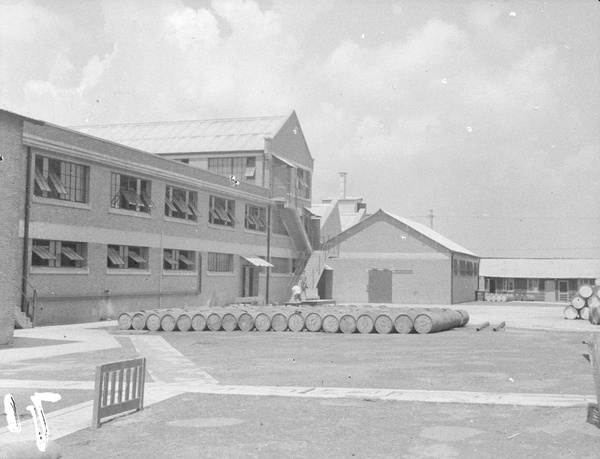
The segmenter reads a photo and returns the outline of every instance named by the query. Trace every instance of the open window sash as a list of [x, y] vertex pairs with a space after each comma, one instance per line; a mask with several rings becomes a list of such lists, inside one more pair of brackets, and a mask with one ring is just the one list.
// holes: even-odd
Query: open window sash
[[68, 258], [73, 261], [84, 261], [84, 259], [81, 255], [71, 248], [67, 247], [62, 247], [61, 250], [62, 254], [66, 256]]
[[164, 253], [164, 260], [166, 261], [173, 266], [177, 266], [178, 264], [177, 260], [173, 257], [171, 252], [170, 251]]
[[141, 197], [141, 201], [145, 203], [148, 208], [151, 209], [155, 207], [155, 205], [151, 199], [150, 194], [146, 192], [142, 192], [139, 196], [140, 199]]
[[170, 199], [168, 195], [166, 195], [165, 200], [165, 202], [169, 209], [173, 212], [178, 212], [178, 209]]
[[194, 261], [188, 258], [180, 253], [179, 256], [179, 260], [188, 266], [194, 266]]
[[146, 206], [140, 197], [135, 191], [122, 187], [119, 192], [121, 196], [122, 195], [129, 205], [133, 206], [137, 206], [144, 207]]
[[255, 167], [247, 167], [245, 171], [244, 176], [246, 178], [254, 178], [255, 174]]
[[224, 208], [219, 206], [214, 206], [214, 210], [218, 216], [218, 219], [224, 221], [228, 223], [232, 223], [232, 221], [229, 217], [228, 213]]
[[67, 196], [68, 192], [62, 182], [60, 178], [55, 172], [55, 171], [49, 168], [48, 171], [48, 175], [51, 182], [54, 186], [57, 192], [62, 196]]
[[192, 212], [185, 201], [185, 198], [182, 198], [178, 193], [174, 192], [173, 195], [173, 201], [178, 208], [184, 213], [188, 215], [192, 215]]
[[32, 246], [32, 251], [39, 257], [45, 260], [56, 260], [57, 258], [56, 256], [51, 253], [47, 247], [37, 245], [33, 245], [35, 246]]
[[118, 266], [122, 266], [126, 265], [124, 260], [117, 251], [109, 247], [108, 252], [108, 257], [113, 264]]
[[135, 252], [131, 250], [129, 250], [128, 253], [129, 258], [130, 258], [136, 262], [139, 263], [146, 263], [146, 260], [138, 254]]
[[52, 190], [39, 168], [35, 167], [35, 180], [38, 185], [42, 191], [48, 192], [52, 192]]
[[193, 213], [198, 219], [200, 217], [200, 213], [195, 203], [190, 199], [187, 204], [190, 209]]

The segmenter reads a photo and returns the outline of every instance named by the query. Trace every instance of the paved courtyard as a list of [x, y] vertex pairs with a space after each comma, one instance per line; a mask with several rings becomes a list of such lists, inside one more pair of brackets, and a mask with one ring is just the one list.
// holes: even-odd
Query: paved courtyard
[[[33, 428], [25, 408], [33, 391], [55, 391], [63, 397], [58, 403], [44, 403], [51, 435], [67, 457], [313, 457], [555, 457], [600, 458], [600, 429], [585, 422], [589, 405], [596, 402], [590, 366], [582, 355], [588, 351], [582, 340], [600, 328], [585, 321], [564, 321], [561, 306], [468, 304], [458, 306], [470, 312], [471, 322], [464, 328], [431, 335], [378, 335], [275, 332], [186, 332], [159, 333], [117, 331], [115, 322], [16, 331], [16, 348], [0, 351], [0, 392], [13, 394], [23, 421], [21, 434], [9, 433], [3, 418], [0, 425], [0, 445], [18, 441], [34, 441]], [[149, 359], [145, 411], [109, 421], [99, 429], [90, 429], [95, 365], [140, 355]], [[506, 321], [505, 331], [475, 330], [476, 325], [486, 320], [493, 324]]]

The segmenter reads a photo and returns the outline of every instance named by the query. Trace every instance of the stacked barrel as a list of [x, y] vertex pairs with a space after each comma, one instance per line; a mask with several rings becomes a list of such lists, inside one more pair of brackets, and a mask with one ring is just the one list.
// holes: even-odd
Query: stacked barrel
[[485, 301], [492, 302], [500, 302], [523, 301], [535, 301], [535, 295], [523, 293], [485, 293]]
[[600, 325], [600, 278], [595, 280], [595, 285], [584, 284], [580, 286], [577, 293], [573, 298], [568, 306], [564, 310], [564, 317], [567, 319], [579, 319], [588, 320], [593, 324]]
[[310, 332], [380, 334], [397, 333], [406, 334], [411, 333], [426, 334], [444, 331], [466, 325], [470, 318], [466, 311], [446, 308], [393, 308], [385, 306], [370, 306], [343, 305], [320, 307], [267, 306], [263, 307], [233, 306], [192, 309], [178, 309], [144, 310], [120, 314], [118, 320], [119, 328], [123, 330], [178, 331], [236, 331], [270, 331], [281, 332], [286, 331], [299, 332], [305, 330]]

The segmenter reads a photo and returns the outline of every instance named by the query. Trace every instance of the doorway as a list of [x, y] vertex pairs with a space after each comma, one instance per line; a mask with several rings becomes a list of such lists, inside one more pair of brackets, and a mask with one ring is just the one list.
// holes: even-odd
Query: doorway
[[388, 269], [371, 269], [369, 271], [367, 291], [368, 291], [368, 302], [373, 303], [392, 303], [392, 271]]
[[569, 300], [569, 284], [568, 280], [559, 280], [558, 283], [558, 301], [561, 302], [568, 302]]
[[242, 297], [255, 297], [259, 295], [259, 276], [260, 268], [254, 266], [248, 265], [243, 265], [243, 282]]

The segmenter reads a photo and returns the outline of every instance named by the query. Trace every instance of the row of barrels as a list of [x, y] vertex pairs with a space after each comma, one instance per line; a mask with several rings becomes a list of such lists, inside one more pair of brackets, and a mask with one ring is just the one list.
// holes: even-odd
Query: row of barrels
[[563, 313], [565, 318], [571, 320], [577, 319], [588, 320], [593, 324], [600, 325], [600, 286], [596, 285], [583, 284], [579, 288], [577, 293], [571, 300], [569, 305], [565, 308]]
[[467, 311], [444, 308], [383, 308], [359, 307], [350, 305], [345, 307], [309, 308], [286, 307], [260, 308], [254, 310], [247, 308], [175, 309], [139, 311], [121, 314], [118, 319], [119, 328], [123, 330], [178, 331], [236, 331], [288, 331], [299, 332], [305, 330], [310, 332], [347, 333], [373, 333], [386, 334], [394, 332], [405, 334], [413, 332], [424, 334], [439, 332], [466, 325], [469, 319]]
[[521, 293], [485, 293], [485, 301], [494, 302], [524, 301], [535, 301], [535, 296], [531, 294]]

